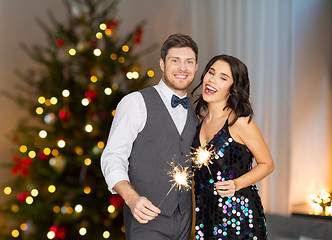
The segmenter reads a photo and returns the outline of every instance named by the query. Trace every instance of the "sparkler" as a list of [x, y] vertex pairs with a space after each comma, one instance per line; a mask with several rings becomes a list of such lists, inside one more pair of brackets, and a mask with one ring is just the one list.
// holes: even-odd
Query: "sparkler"
[[199, 147], [195, 149], [195, 151], [191, 153], [191, 159], [195, 166], [199, 169], [203, 166], [206, 166], [212, 178], [212, 174], [211, 171], [208, 165], [213, 163], [211, 159], [215, 154], [215, 150], [214, 152], [212, 144], [211, 146], [208, 150], [206, 147], [203, 147], [199, 146]]
[[184, 167], [179, 164], [176, 167], [173, 162], [172, 162], [168, 164], [174, 168], [166, 174], [173, 178], [169, 181], [172, 182], [174, 182], [173, 183], [170, 189], [162, 200], [158, 206], [158, 209], [175, 186], [177, 186], [180, 191], [182, 188], [187, 191], [188, 190], [191, 188], [191, 179], [192, 175], [190, 171], [189, 172], [189, 167]]

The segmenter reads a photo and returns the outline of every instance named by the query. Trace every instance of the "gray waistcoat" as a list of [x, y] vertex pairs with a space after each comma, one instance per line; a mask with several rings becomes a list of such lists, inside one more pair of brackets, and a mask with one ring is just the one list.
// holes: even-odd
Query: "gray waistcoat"
[[[128, 171], [131, 184], [140, 195], [146, 197], [157, 207], [172, 186], [171, 179], [166, 173], [173, 168], [167, 163], [174, 162], [175, 164], [179, 163], [183, 166], [187, 166], [192, 164], [188, 161], [192, 142], [196, 130], [197, 118], [191, 105], [189, 108], [186, 123], [182, 134], [180, 135], [167, 109], [155, 88], [151, 87], [140, 90], [145, 102], [147, 111], [147, 120], [144, 129], [138, 135], [133, 144], [132, 151], [129, 160], [129, 167]], [[192, 199], [191, 190], [187, 191], [180, 191], [174, 188], [167, 197], [160, 207], [162, 214], [170, 217], [179, 204], [181, 213], [192, 207]]]

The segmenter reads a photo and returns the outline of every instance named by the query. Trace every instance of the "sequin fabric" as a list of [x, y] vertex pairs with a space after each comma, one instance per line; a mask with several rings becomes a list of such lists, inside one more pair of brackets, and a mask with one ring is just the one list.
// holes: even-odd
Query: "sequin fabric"
[[[195, 195], [196, 211], [195, 238], [198, 240], [222, 240], [245, 239], [262, 240], [267, 239], [265, 216], [258, 191], [255, 185], [250, 186], [235, 192], [234, 197], [221, 197], [214, 189], [214, 182], [234, 179], [246, 173], [252, 169], [253, 156], [249, 149], [244, 145], [233, 140], [228, 130], [228, 119], [221, 129], [208, 144], [214, 147], [216, 154], [212, 164], [209, 165], [212, 175], [212, 177], [205, 165], [199, 169], [194, 169]], [[193, 142], [193, 148], [197, 148], [200, 144], [199, 137], [200, 125]]]

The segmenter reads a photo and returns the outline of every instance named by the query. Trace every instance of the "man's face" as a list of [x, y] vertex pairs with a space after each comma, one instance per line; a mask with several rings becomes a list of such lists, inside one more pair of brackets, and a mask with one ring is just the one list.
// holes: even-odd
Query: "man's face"
[[187, 88], [194, 79], [195, 73], [197, 69], [197, 65], [194, 51], [188, 47], [179, 47], [169, 49], [166, 58], [165, 62], [160, 58], [160, 66], [163, 73], [163, 80], [166, 85], [172, 90], [180, 96], [183, 96], [186, 92]]

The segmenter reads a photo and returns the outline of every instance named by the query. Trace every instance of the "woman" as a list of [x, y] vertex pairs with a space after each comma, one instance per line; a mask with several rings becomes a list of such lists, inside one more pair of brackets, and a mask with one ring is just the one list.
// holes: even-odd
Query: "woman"
[[[202, 86], [202, 94], [197, 101], [196, 112], [201, 119], [193, 144], [193, 149], [201, 146], [215, 153], [210, 165], [195, 169], [194, 179], [195, 183], [196, 221], [195, 227], [196, 239], [255, 239], [262, 240], [267, 238], [265, 218], [260, 198], [255, 183], [267, 176], [274, 170], [274, 164], [267, 146], [258, 127], [252, 118], [253, 112], [249, 99], [249, 79], [246, 65], [236, 58], [228, 55], [219, 55], [212, 58], [208, 63], [202, 75], [200, 84], [195, 88], [193, 92]], [[252, 167], [254, 157], [257, 165]]]

